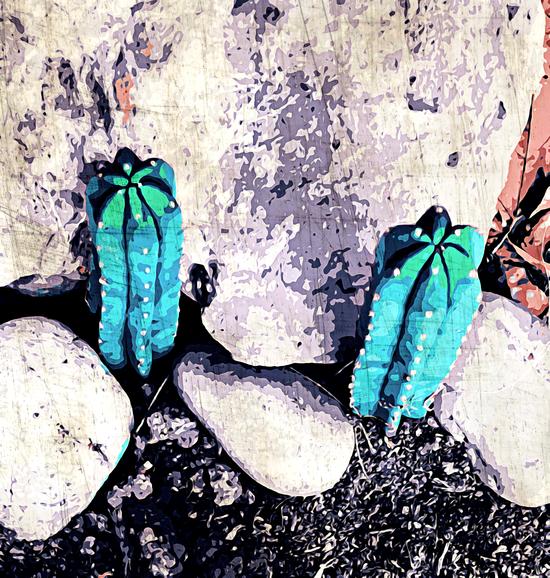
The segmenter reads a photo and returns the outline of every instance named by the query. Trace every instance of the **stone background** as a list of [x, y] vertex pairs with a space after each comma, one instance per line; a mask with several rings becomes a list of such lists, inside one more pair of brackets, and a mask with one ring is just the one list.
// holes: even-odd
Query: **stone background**
[[[181, 2], [55, 2], [7, 0], [3, 3], [3, 84], [0, 94], [3, 156], [0, 160], [0, 281], [34, 293], [65, 290], [86, 273], [88, 256], [84, 206], [85, 185], [98, 162], [112, 159], [119, 148], [128, 146], [141, 156], [160, 156], [175, 167], [186, 240], [181, 272], [185, 291], [205, 307], [204, 324], [237, 360], [264, 365], [336, 361], [354, 338], [359, 309], [367, 296], [374, 248], [382, 232], [400, 222], [414, 222], [432, 203], [444, 204], [455, 222], [475, 225], [487, 236], [514, 149], [527, 122], [532, 98], [539, 93], [543, 75], [545, 14], [539, 0], [510, 4], [499, 0], [436, 2], [334, 0], [220, 1], [207, 8], [199, 1]], [[537, 115], [543, 116], [540, 98], [536, 99]], [[506, 189], [513, 190], [513, 172]]]

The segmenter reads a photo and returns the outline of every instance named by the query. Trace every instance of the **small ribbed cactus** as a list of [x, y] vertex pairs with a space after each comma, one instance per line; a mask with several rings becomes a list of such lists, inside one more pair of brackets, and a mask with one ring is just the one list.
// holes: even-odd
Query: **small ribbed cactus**
[[101, 173], [91, 179], [87, 187], [87, 212], [93, 245], [93, 263], [88, 290], [88, 302], [93, 313], [101, 306], [101, 316], [99, 336], [100, 351], [108, 364], [114, 367], [124, 366], [127, 356], [143, 377], [149, 374], [153, 357], [165, 353], [171, 348], [177, 330], [181, 283], [178, 276], [183, 244], [182, 218], [180, 209], [176, 202], [174, 172], [168, 164], [158, 159], [150, 159], [142, 162], [128, 149], [121, 149], [112, 164], [107, 164]]
[[387, 435], [395, 434], [402, 416], [419, 419], [427, 413], [426, 402], [433, 395], [455, 361], [462, 341], [478, 308], [481, 292], [477, 269], [483, 256], [484, 244], [482, 236], [469, 226], [452, 226], [448, 214], [442, 207], [431, 207], [414, 226], [397, 226], [382, 237], [376, 252], [376, 270], [371, 308], [368, 314], [367, 334], [355, 366], [351, 388], [353, 409], [362, 416], [377, 416], [385, 420]]

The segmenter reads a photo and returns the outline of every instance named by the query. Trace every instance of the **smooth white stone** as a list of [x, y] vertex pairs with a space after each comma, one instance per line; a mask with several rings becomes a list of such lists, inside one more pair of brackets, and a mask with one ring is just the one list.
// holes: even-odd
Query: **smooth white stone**
[[[132, 409], [128, 397], [91, 348], [60, 323], [40, 317], [26, 317], [0, 325], [0, 427], [0, 452], [2, 466], [0, 470], [0, 523], [16, 532], [18, 537], [30, 540], [45, 539], [62, 529], [73, 516], [85, 509], [116, 465], [128, 443], [133, 421]], [[95, 444], [102, 452], [95, 451], [91, 444]]]
[[317, 494], [334, 486], [345, 472], [354, 450], [354, 429], [343, 413], [337, 401], [322, 391], [311, 381], [285, 369], [254, 369], [202, 352], [189, 352], [177, 366], [173, 378], [181, 395], [190, 408], [213, 434], [232, 459], [249, 475], [259, 483], [278, 493], [297, 496]]
[[436, 417], [458, 439], [466, 441], [472, 461], [483, 481], [499, 495], [522, 506], [534, 507], [549, 503], [550, 497], [550, 329], [519, 305], [505, 298], [486, 292], [478, 314], [474, 320], [465, 345], [435, 402]]

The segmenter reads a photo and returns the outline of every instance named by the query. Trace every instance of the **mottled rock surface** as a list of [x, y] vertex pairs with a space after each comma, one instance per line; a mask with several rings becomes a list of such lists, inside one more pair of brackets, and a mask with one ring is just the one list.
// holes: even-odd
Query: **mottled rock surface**
[[[356, 2], [311, 2], [244, 3], [234, 11], [235, 20], [229, 31], [227, 55], [243, 87], [232, 115], [245, 121], [240, 137], [224, 156], [224, 191], [211, 206], [223, 228], [203, 227], [207, 247], [215, 247], [208, 260], [220, 263], [215, 297], [205, 313], [205, 326], [238, 360], [265, 365], [334, 361], [355, 331], [357, 312], [368, 290], [373, 251], [382, 232], [398, 223], [414, 223], [431, 204], [444, 204], [455, 223], [468, 223], [487, 233], [512, 152], [527, 119], [531, 97], [543, 73], [544, 15], [539, 1], [524, 3], [511, 20], [504, 2]], [[256, 34], [243, 35], [256, 19]]]
[[355, 437], [353, 427], [343, 414], [337, 401], [306, 378], [288, 370], [256, 369], [229, 362], [213, 354], [202, 352], [190, 352], [185, 355], [175, 370], [174, 380], [181, 395], [190, 408], [213, 433], [220, 444], [243, 470], [259, 483], [276, 492], [294, 496], [312, 495], [326, 490], [335, 485], [344, 474], [353, 453]]
[[91, 501], [117, 463], [128, 443], [133, 417], [129, 399], [113, 377], [108, 373], [93, 350], [61, 324], [41, 317], [26, 317], [0, 325], [0, 450], [2, 466], [0, 470], [0, 523], [17, 533], [18, 537], [30, 540], [47, 538], [64, 527], [74, 515], [81, 512]]
[[373, 252], [380, 235], [397, 222], [414, 222], [432, 203], [444, 204], [455, 222], [470, 223], [487, 233], [512, 153], [527, 119], [532, 94], [536, 93], [543, 70], [544, 14], [539, 0], [527, 0], [511, 12], [503, 0], [397, 2], [226, 0], [203, 7], [187, 2], [113, 2], [85, 0], [77, 3], [7, 0], [4, 4], [3, 34], [6, 82], [0, 89], [4, 141], [0, 164], [0, 284], [7, 284], [23, 276], [27, 291], [51, 289], [83, 273], [86, 261], [83, 196], [86, 182], [102, 160], [112, 159], [119, 148], [129, 146], [141, 157], [159, 156], [175, 167], [186, 232], [186, 252], [181, 272], [188, 293], [205, 305], [204, 325], [239, 360], [264, 365], [334, 361], [354, 334], [358, 310], [368, 289]]
[[486, 293], [479, 312], [462, 347], [462, 352], [436, 400], [436, 414], [442, 425], [458, 439], [466, 441], [470, 456], [482, 480], [498, 494], [517, 504], [530, 507], [542, 506], [550, 501], [550, 329], [522, 307], [507, 299]]

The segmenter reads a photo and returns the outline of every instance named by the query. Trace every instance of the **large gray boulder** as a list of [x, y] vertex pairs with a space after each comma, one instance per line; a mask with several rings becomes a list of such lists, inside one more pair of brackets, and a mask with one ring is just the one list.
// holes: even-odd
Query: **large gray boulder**
[[539, 0], [526, 0], [512, 10], [504, 0], [388, 2], [260, 0], [214, 2], [204, 9], [191, 2], [81, 1], [70, 6], [39, 0], [5, 0], [3, 8], [7, 83], [0, 86], [0, 107], [4, 138], [0, 169], [0, 285], [14, 282], [28, 292], [63, 288], [86, 272], [83, 192], [99, 160], [112, 159], [119, 148], [129, 146], [141, 157], [160, 156], [175, 167], [186, 238], [181, 274], [186, 292], [205, 305], [204, 324], [237, 360], [264, 365], [334, 361], [355, 332], [355, 320], [368, 290], [374, 249], [381, 234], [392, 224], [415, 221], [432, 203], [444, 204], [455, 221], [475, 225], [486, 234], [505, 178], [510, 157], [527, 119], [532, 95], [538, 91], [543, 69], [544, 12]]
[[486, 293], [479, 312], [462, 346], [462, 351], [435, 402], [436, 415], [442, 425], [458, 439], [466, 442], [474, 465], [483, 481], [499, 495], [522, 506], [535, 507], [550, 503], [550, 331], [547, 325], [534, 317], [519, 305], [505, 298]]
[[[205, 261], [216, 266], [215, 297], [203, 315], [206, 328], [241, 362], [265, 365], [336, 361], [355, 331], [355, 322], [369, 286], [374, 251], [381, 234], [398, 223], [413, 223], [433, 204], [445, 205], [454, 221], [477, 226], [486, 235], [507, 173], [510, 157], [526, 123], [532, 94], [537, 92], [543, 69], [544, 14], [539, 0], [523, 2], [512, 18], [503, 0], [389, 2], [248, 2], [242, 4], [228, 28], [227, 57], [242, 88], [227, 115], [237, 137], [222, 157], [223, 184], [204, 206], [210, 222], [200, 226], [202, 244], [212, 251]], [[255, 26], [255, 35], [242, 32]]]
[[0, 523], [16, 532], [17, 536], [28, 540], [45, 539], [62, 529], [74, 515], [82, 511], [90, 502], [118, 462], [128, 444], [133, 421], [133, 415], [129, 399], [92, 349], [61, 324], [41, 317], [26, 317], [0, 325], [0, 466]]
[[322, 391], [311, 381], [289, 370], [271, 369], [255, 369], [231, 362], [214, 353], [202, 352], [188, 352], [175, 369], [174, 380], [181, 395], [189, 407], [214, 435], [220, 444], [239, 466], [257, 482], [278, 493], [296, 496], [305, 496], [325, 491], [335, 485], [346, 471], [354, 449], [354, 430], [334, 398]]

